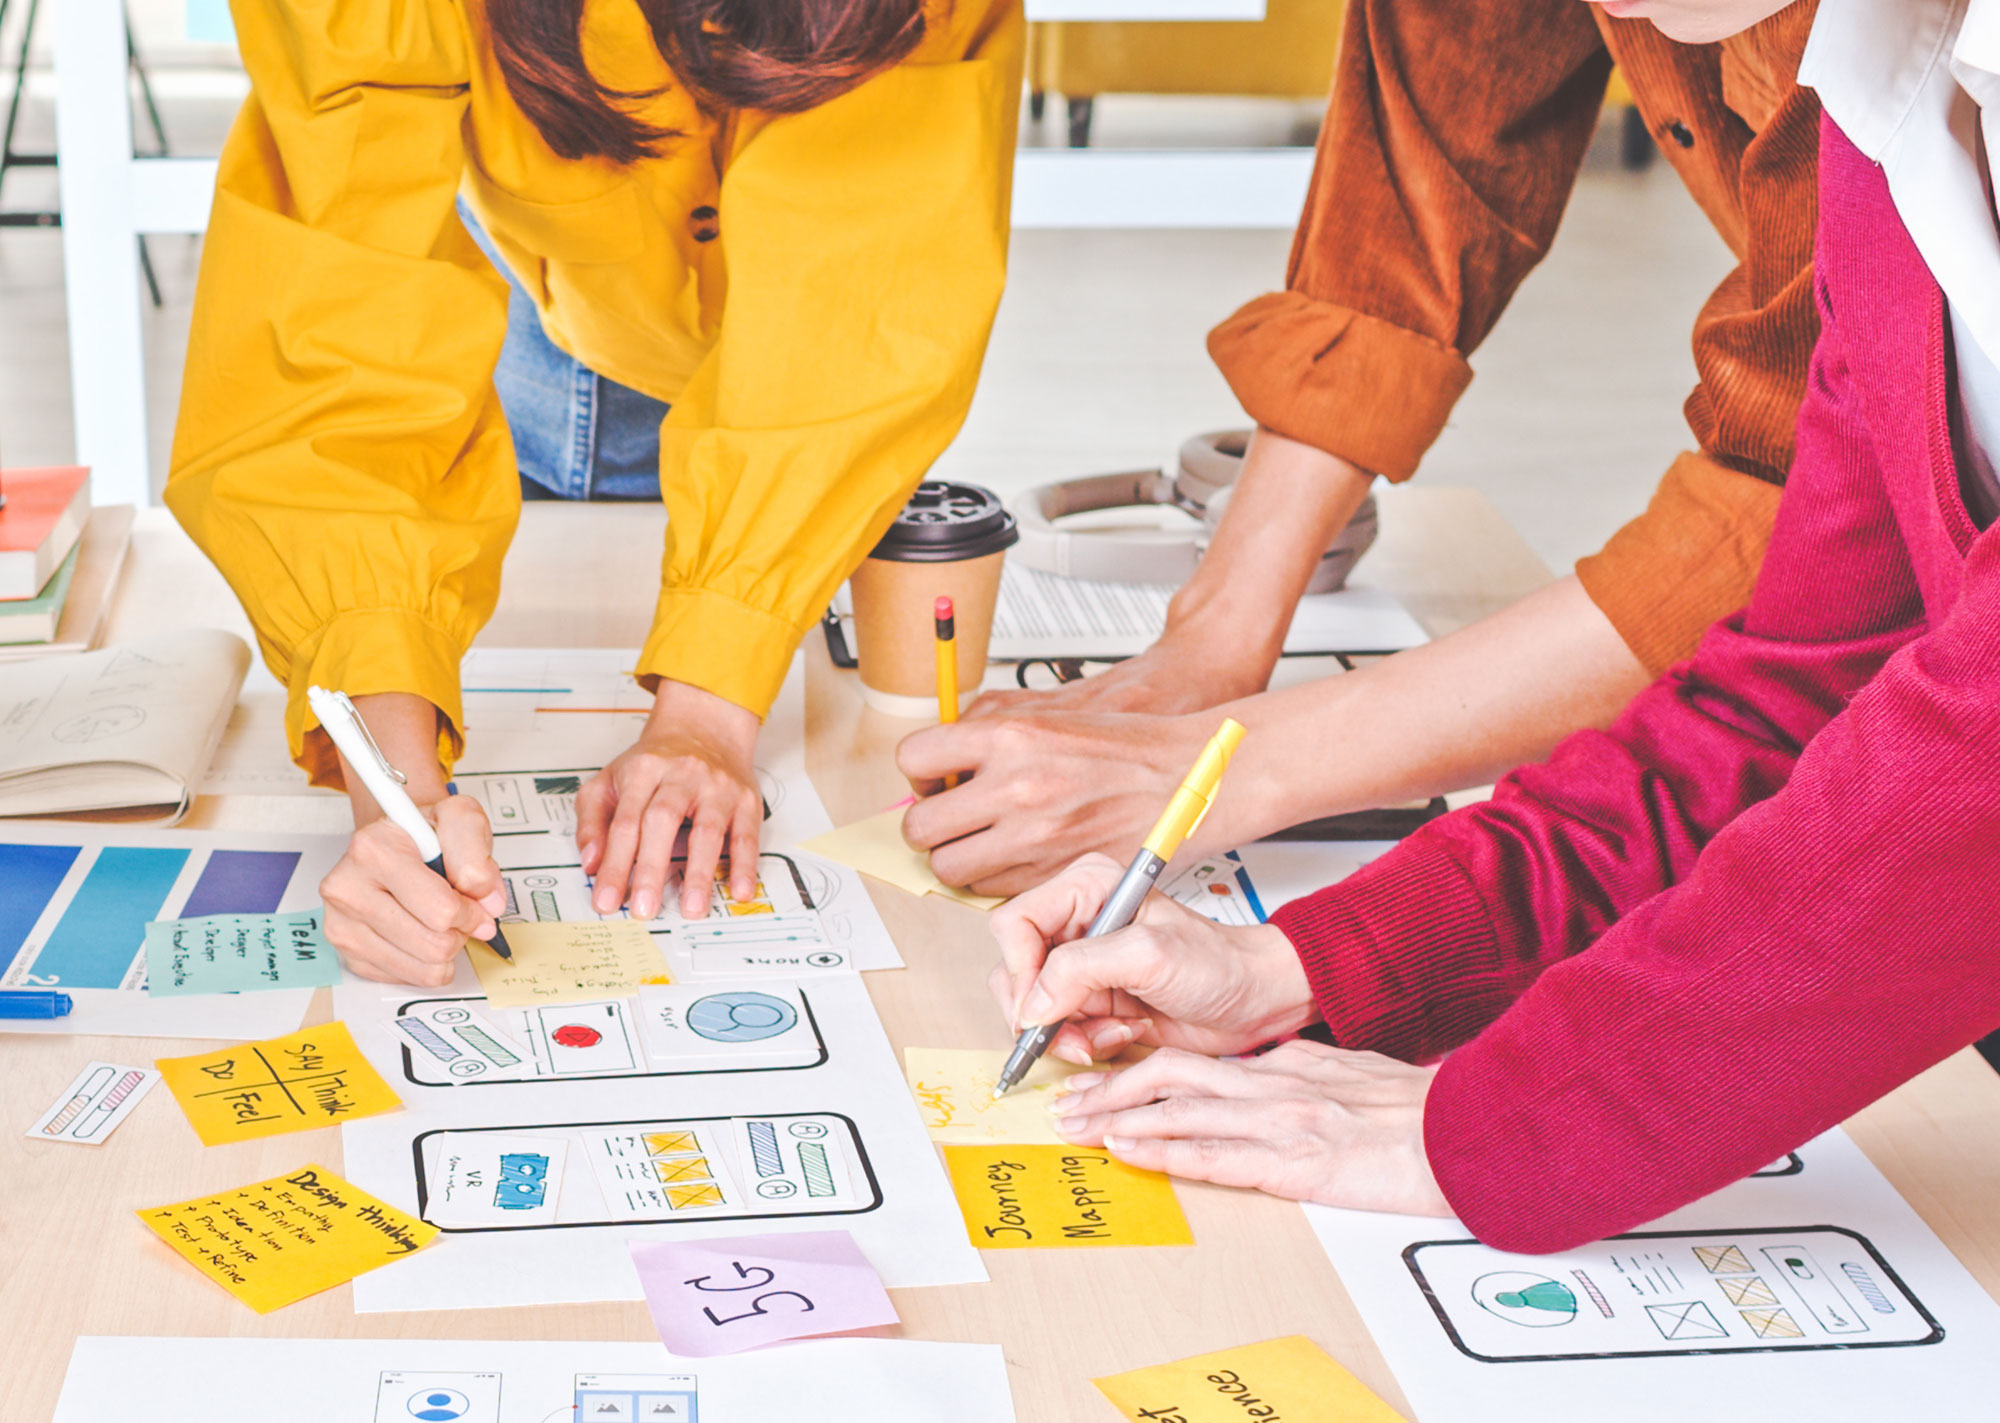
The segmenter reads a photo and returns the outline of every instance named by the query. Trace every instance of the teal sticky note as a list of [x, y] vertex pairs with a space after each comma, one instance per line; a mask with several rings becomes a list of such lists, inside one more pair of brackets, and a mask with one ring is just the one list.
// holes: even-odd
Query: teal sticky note
[[187, 39], [197, 42], [235, 43], [235, 34], [227, 0], [186, 0]]
[[337, 985], [342, 976], [337, 953], [321, 933], [321, 909], [287, 914], [220, 915], [148, 923], [145, 932], [149, 993], [155, 996], [175, 996]]

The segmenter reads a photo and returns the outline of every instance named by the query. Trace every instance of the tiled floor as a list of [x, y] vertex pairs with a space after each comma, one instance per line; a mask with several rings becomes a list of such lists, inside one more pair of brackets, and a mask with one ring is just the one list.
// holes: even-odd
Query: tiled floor
[[[1480, 373], [1420, 478], [1482, 487], [1542, 555], [1559, 568], [1589, 550], [1638, 509], [1673, 453], [1690, 442], [1679, 409], [1693, 378], [1687, 336], [1695, 310], [1729, 263], [1726, 251], [1665, 167], [1635, 176], [1598, 161], [1586, 172], [1551, 258], [1527, 283], [1475, 363]], [[1288, 232], [1042, 231], [1016, 234], [1010, 280], [977, 399], [963, 432], [938, 469], [1008, 491], [1060, 476], [1164, 461], [1186, 434], [1242, 422], [1241, 413], [1203, 351], [1204, 331], [1242, 301], [1282, 283]], [[0, 454], [13, 465], [64, 461], [72, 450], [59, 236], [51, 231], [0, 231]], [[149, 417], [156, 469], [164, 469], [199, 248], [196, 238], [159, 238], [151, 246], [167, 305], [149, 316]], [[1187, 141], [1201, 126], [1293, 126], [1296, 114], [1220, 106], [1203, 115], [1155, 102], [1106, 107], [1098, 130], [1104, 142]], [[184, 82], [168, 116], [180, 151], [214, 151], [233, 106]], [[9, 207], [47, 201], [32, 173], [5, 191]], [[46, 105], [31, 102], [29, 143], [46, 139]], [[1053, 112], [1037, 140], [1057, 142]]]

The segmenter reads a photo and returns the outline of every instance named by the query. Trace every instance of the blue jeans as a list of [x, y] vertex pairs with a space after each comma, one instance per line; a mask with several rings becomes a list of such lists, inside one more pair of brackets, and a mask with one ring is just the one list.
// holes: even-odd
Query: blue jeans
[[525, 500], [657, 501], [659, 497], [659, 425], [669, 408], [665, 403], [595, 373], [554, 345], [545, 334], [533, 301], [498, 256], [480, 225], [461, 201], [459, 211], [469, 231], [510, 286], [507, 333], [493, 379], [513, 437]]

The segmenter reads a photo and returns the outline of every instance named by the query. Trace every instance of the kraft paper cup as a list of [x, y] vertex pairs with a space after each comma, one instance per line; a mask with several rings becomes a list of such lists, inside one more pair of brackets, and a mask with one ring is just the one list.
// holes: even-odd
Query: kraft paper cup
[[857, 656], [864, 699], [870, 706], [895, 717], [930, 720], [938, 715], [933, 605], [939, 596], [950, 596], [955, 609], [955, 649], [961, 709], [977, 696], [984, 673], [1006, 549], [1019, 539], [1015, 521], [993, 493], [977, 486], [936, 481], [923, 483], [870, 556], [850, 575]]

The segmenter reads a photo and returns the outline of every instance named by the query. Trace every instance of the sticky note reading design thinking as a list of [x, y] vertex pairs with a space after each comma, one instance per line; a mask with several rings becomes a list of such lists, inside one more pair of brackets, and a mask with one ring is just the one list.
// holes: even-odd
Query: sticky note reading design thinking
[[217, 915], [183, 920], [159, 921], [146, 925], [147, 992], [158, 997], [336, 985], [343, 977], [337, 953], [322, 935], [320, 909], [288, 914]]
[[802, 843], [799, 848], [845, 865], [916, 895], [938, 893], [976, 908], [991, 909], [1003, 900], [944, 885], [931, 869], [927, 855], [910, 847], [902, 837], [903, 806], [898, 806]]
[[1191, 1233], [1167, 1177], [1124, 1165], [1102, 1151], [1079, 1147], [1005, 1144], [943, 1147], [952, 1184], [973, 1245], [985, 1249], [1193, 1244]]
[[416, 1251], [436, 1236], [436, 1230], [371, 1196], [319, 1165], [309, 1165], [288, 1174], [196, 1200], [138, 1211], [140, 1219], [200, 1271], [261, 1314], [313, 1295]]
[[1284, 1423], [1403, 1423], [1399, 1415], [1324, 1351], [1303, 1336], [1291, 1336], [1093, 1380], [1126, 1419], [1178, 1423], [1239, 1423], [1253, 1419], [1280, 1420]]
[[514, 958], [505, 961], [484, 944], [468, 940], [468, 953], [491, 1007], [504, 1008], [596, 1001], [634, 995], [642, 985], [669, 983], [672, 975], [644, 924], [628, 919], [505, 924], [505, 933]]
[[331, 1125], [401, 1107], [400, 1099], [366, 1060], [343, 1023], [331, 1023], [303, 1029], [283, 1038], [243, 1044], [194, 1056], [159, 1060], [155, 1064], [205, 1146]]
[[1062, 1145], [1047, 1108], [1069, 1076], [1082, 1069], [1047, 1056], [1040, 1058], [1023, 1082], [1003, 1098], [994, 1099], [993, 1092], [1008, 1054], [1003, 1049], [994, 1051], [905, 1047], [905, 1071], [925, 1125], [934, 1141], [946, 1144], [973, 1144], [1002, 1142]]

